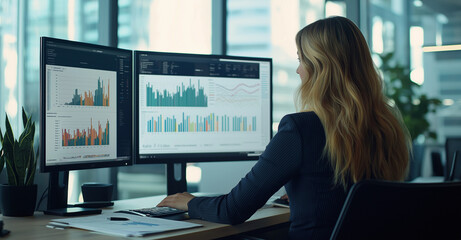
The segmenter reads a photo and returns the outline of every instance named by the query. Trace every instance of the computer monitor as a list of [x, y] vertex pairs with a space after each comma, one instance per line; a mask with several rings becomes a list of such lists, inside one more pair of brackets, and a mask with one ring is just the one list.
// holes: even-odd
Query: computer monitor
[[168, 194], [187, 190], [185, 175], [185, 162], [227, 161], [256, 160], [265, 149], [272, 136], [272, 60], [268, 58], [259, 58], [228, 56], [135, 51], [135, 70], [136, 108], [135, 131], [137, 135], [135, 142], [136, 164], [167, 163], [167, 190]]
[[41, 172], [50, 172], [47, 209], [44, 213], [57, 214], [70, 214], [81, 209], [67, 209], [67, 187], [69, 170], [86, 169], [132, 165], [134, 152], [132, 124], [133, 122], [132, 51], [91, 44], [46, 37], [41, 37], [40, 64], [40, 166]]

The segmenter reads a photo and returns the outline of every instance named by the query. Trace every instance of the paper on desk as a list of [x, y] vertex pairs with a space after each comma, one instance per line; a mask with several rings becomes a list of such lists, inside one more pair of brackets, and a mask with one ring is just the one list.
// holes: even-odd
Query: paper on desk
[[[49, 225], [53, 226], [57, 224], [61, 226], [64, 224], [70, 227], [78, 228], [113, 235], [128, 237], [134, 237], [143, 236], [151, 234], [175, 230], [199, 227], [203, 225], [182, 221], [175, 221], [166, 219], [137, 216], [136, 215], [119, 213], [110, 213], [84, 217], [78, 217], [59, 219], [52, 219]], [[107, 219], [111, 217], [122, 217], [130, 219], [126, 221], [112, 221]]]

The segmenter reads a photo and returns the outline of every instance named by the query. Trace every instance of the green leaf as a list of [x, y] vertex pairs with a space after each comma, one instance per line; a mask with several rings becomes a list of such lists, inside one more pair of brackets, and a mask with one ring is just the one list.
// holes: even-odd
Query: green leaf
[[5, 124], [6, 126], [6, 130], [2, 144], [3, 148], [4, 148], [5, 154], [13, 153], [14, 136], [13, 133], [8, 117], [7, 115]]
[[22, 133], [19, 138], [19, 142], [21, 143], [23, 138], [27, 137], [25, 136], [29, 134], [30, 134], [32, 121], [31, 118], [29, 118], [26, 123], [24, 127], [24, 129]]
[[431, 132], [433, 131], [429, 132], [428, 136], [431, 138], [436, 139], [437, 139], [437, 133], [435, 132]]
[[27, 186], [32, 185], [34, 181], [34, 177], [36, 169], [36, 159], [34, 153], [33, 144], [28, 154], [28, 160], [27, 173], [25, 181], [25, 185]]
[[35, 130], [35, 123], [32, 123], [31, 117], [26, 122], [25, 128], [19, 139], [18, 147], [19, 151], [16, 155], [17, 155], [16, 162], [16, 170], [18, 177], [21, 184], [27, 184], [30, 180], [30, 174], [36, 170], [31, 170], [31, 164], [35, 164], [34, 159], [33, 145]]
[[0, 152], [0, 174], [2, 173], [5, 163], [5, 159], [2, 153], [3, 149], [1, 149]]
[[406, 125], [411, 134], [412, 141], [420, 135], [424, 135], [433, 139], [435, 134], [431, 134], [429, 130], [430, 126], [426, 119], [428, 112], [435, 112], [441, 104], [441, 100], [434, 98], [429, 98], [424, 94], [419, 94], [417, 90], [422, 87], [411, 80], [410, 70], [407, 66], [394, 62], [394, 53], [389, 53], [387, 54], [379, 55], [382, 61], [381, 68], [385, 84], [386, 96], [394, 100], [395, 104], [400, 111]]
[[17, 179], [16, 176], [13, 166], [10, 164], [13, 162], [4, 155], [7, 169], [8, 181], [9, 185], [15, 186], [19, 185], [18, 184], [16, 180]]
[[24, 107], [22, 107], [22, 117], [24, 129], [26, 126], [26, 124], [28, 119], [24, 109]]
[[24, 181], [26, 174], [26, 168], [28, 164], [27, 162], [28, 158], [27, 159], [28, 151], [23, 151], [19, 146], [19, 142], [15, 140], [14, 147], [14, 159], [15, 165], [14, 163], [14, 168], [16, 175], [16, 181], [18, 184], [18, 186], [22, 186], [24, 185]]
[[3, 134], [0, 128], [0, 143], [2, 146], [2, 148], [0, 150], [0, 175], [3, 170], [5, 163], [4, 153], [3, 148]]
[[40, 147], [37, 147], [36, 158], [38, 161], [39, 157], [39, 153]]
[[30, 147], [33, 143], [35, 131], [35, 127], [34, 123], [32, 126], [30, 123], [31, 122], [29, 118], [29, 120], [26, 126], [26, 127], [21, 135], [19, 139], [19, 147], [23, 150], [29, 149]]
[[[35, 156], [34, 151], [34, 147], [33, 140], [32, 140], [28, 154], [28, 160], [27, 173], [25, 181], [26, 186], [27, 185], [32, 185], [34, 181], [34, 175], [35, 177], [37, 159], [39, 159], [39, 148], [37, 148], [37, 153]], [[33, 133], [35, 130], [35, 123], [33, 123], [31, 127]]]
[[14, 184], [16, 179], [14, 169], [14, 140], [13, 135], [9, 121], [7, 115], [6, 118], [6, 130], [3, 141], [2, 146], [4, 160], [5, 160], [7, 168], [7, 172], [9, 183], [10, 184]]
[[3, 166], [6, 164], [9, 185], [21, 186], [33, 184], [38, 156], [38, 149], [37, 152], [37, 157], [34, 153], [35, 124], [32, 120], [31, 116], [28, 117], [23, 107], [22, 109], [22, 114], [24, 129], [18, 140], [15, 140], [10, 122], [7, 115], [5, 121], [6, 131], [4, 135], [0, 132], [2, 143], [2, 154], [0, 157], [0, 165]]

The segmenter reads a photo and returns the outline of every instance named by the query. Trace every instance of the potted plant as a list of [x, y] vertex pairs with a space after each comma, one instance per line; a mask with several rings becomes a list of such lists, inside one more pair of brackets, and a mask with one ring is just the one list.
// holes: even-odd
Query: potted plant
[[437, 108], [441, 105], [441, 101], [436, 98], [430, 98], [425, 94], [420, 93], [416, 90], [422, 86], [412, 81], [410, 75], [410, 69], [407, 67], [398, 63], [392, 64], [393, 53], [380, 55], [382, 62], [381, 69], [383, 73], [386, 86], [386, 95], [391, 99], [392, 99], [402, 114], [403, 120], [409, 131], [413, 142], [413, 152], [410, 166], [409, 181], [416, 177], [420, 176], [421, 164], [424, 151], [424, 145], [416, 143], [416, 139], [422, 136], [426, 139], [430, 138], [434, 139], [438, 138], [435, 132], [430, 130], [430, 124], [426, 118], [428, 113], [432, 112], [436, 112]]
[[3, 215], [8, 216], [29, 216], [33, 215], [35, 209], [37, 194], [37, 186], [34, 182], [38, 152], [34, 155], [34, 146], [35, 124], [29, 115], [29, 118], [22, 107], [22, 114], [24, 129], [22, 133], [17, 140], [14, 137], [10, 122], [7, 115], [5, 122], [5, 134], [0, 130], [0, 139], [2, 147], [0, 151], [0, 174], [6, 163], [6, 168], [8, 180], [8, 184], [0, 184], [0, 205]]

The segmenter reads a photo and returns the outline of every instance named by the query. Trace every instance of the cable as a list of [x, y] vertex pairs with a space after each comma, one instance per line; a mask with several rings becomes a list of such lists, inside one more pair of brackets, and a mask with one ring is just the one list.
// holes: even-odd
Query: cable
[[38, 203], [36, 207], [36, 211], [38, 211], [39, 207], [40, 207], [41, 203], [43, 200], [45, 198], [49, 195], [45, 193], [49, 192], [48, 191], [49, 187], [47, 187], [43, 192]]

